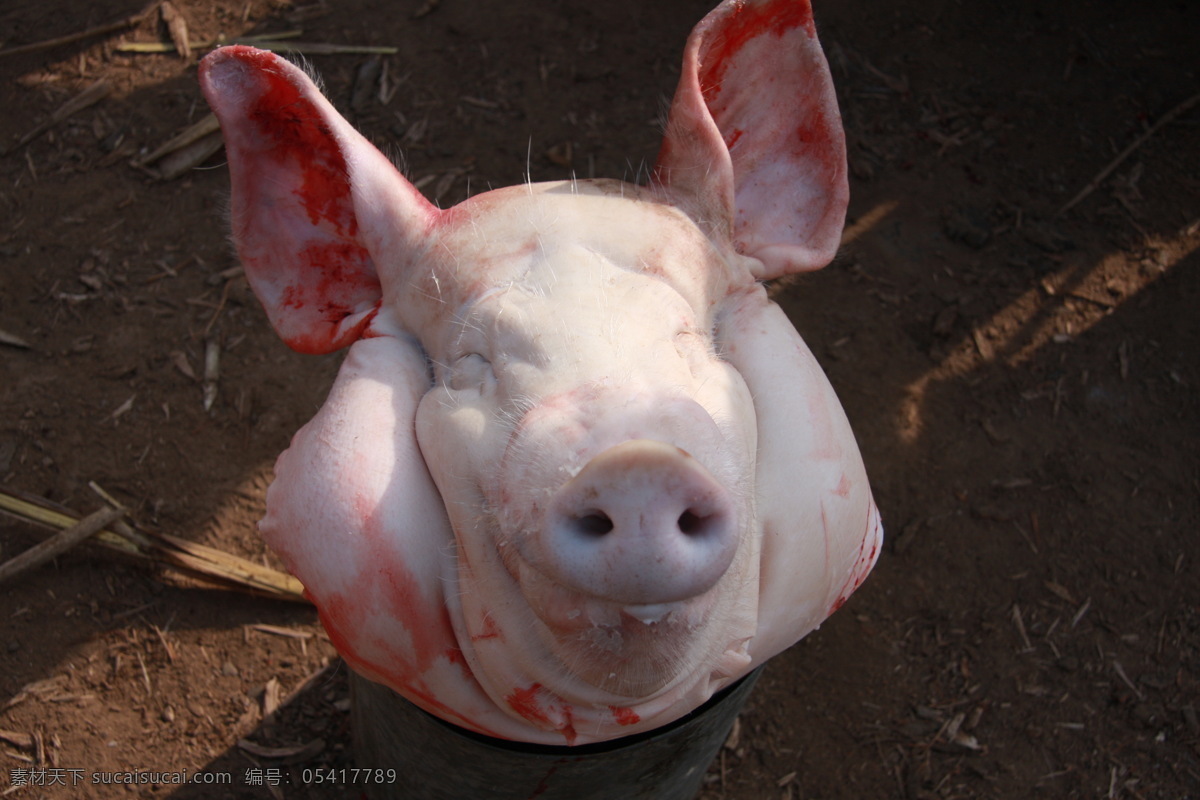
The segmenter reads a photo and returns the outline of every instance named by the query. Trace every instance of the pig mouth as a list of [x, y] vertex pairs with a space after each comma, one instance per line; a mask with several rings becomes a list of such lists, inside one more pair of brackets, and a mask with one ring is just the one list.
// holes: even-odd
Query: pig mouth
[[700, 632], [708, 623], [719, 592], [716, 587], [694, 598], [653, 604], [629, 604], [593, 597], [559, 583], [522, 560], [518, 566], [518, 581], [522, 594], [540, 624], [542, 641], [569, 671], [588, 684], [619, 697], [645, 700], [670, 689], [688, 676], [690, 664], [703, 662], [694, 652], [704, 638]]

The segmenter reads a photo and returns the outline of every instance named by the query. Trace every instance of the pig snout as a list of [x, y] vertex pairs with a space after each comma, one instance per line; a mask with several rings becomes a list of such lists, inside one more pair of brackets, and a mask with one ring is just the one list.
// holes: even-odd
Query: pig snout
[[639, 439], [613, 446], [596, 455], [569, 481], [554, 494], [546, 520], [544, 552], [550, 576], [584, 594], [625, 605], [646, 605], [676, 602], [701, 595], [714, 586], [730, 566], [738, 545], [737, 511], [731, 496], [706, 468], [683, 449], [658, 441]]

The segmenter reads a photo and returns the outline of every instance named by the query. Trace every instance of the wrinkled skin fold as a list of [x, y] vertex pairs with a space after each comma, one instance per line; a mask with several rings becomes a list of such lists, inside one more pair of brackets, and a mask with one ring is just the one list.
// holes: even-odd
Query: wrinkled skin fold
[[354, 669], [448, 721], [488, 735], [536, 743], [581, 744], [625, 736], [672, 722], [814, 629], [860, 585], [878, 555], [882, 532], [854, 436], [829, 383], [783, 312], [768, 299], [760, 281], [826, 265], [838, 244], [846, 203], [845, 155], [836, 102], [807, 1], [723, 2], [690, 36], [654, 178], [647, 187], [605, 180], [534, 184], [493, 190], [445, 210], [435, 208], [334, 110], [303, 72], [275, 55], [243, 46], [218, 49], [201, 64], [201, 85], [222, 126], [231, 167], [233, 235], [251, 283], [280, 337], [302, 353], [350, 349], [326, 403], [279, 458], [261, 531], [307, 588], [337, 649]]

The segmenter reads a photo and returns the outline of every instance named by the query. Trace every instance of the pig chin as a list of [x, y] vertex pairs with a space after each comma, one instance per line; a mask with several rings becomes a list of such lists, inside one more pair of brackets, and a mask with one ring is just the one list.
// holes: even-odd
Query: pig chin
[[517, 567], [520, 590], [538, 622], [543, 643], [572, 676], [619, 698], [648, 698], [669, 688], [693, 671], [693, 666], [706, 660], [699, 650], [708, 639], [704, 634], [723, 588], [721, 583], [698, 597], [673, 602], [636, 605], [623, 604], [588, 596], [557, 583], [522, 561]]

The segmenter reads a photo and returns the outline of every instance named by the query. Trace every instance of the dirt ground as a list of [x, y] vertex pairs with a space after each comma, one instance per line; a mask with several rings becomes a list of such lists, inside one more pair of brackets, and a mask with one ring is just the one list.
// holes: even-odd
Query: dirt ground
[[[887, 547], [867, 584], [819, 631], [771, 663], [708, 779], [705, 800], [777, 798], [1200, 798], [1200, 325], [1200, 106], [1152, 128], [1200, 89], [1200, 4], [939, 0], [817, 1], [817, 21], [841, 100], [853, 174], [848, 241], [834, 266], [779, 289], [777, 296], [827, 370], [856, 429], [887, 530]], [[167, 40], [157, 13], [131, 28], [0, 60], [0, 331], [29, 345], [0, 344], [0, 483], [88, 513], [100, 505], [92, 481], [129, 506], [138, 525], [269, 562], [255, 529], [275, 456], [321, 403], [339, 358], [294, 355], [276, 338], [237, 272], [221, 218], [228, 180], [220, 154], [175, 180], [156, 180], [129, 162], [204, 115], [193, 56], [118, 53], [117, 44]], [[345, 673], [310, 607], [187, 586], [88, 545], [0, 588], [0, 797], [355, 798], [355, 786], [304, 784], [302, 770], [351, 765]], [[712, 0], [346, 1], [306, 7], [277, 0], [173, 0], [197, 41], [302, 27], [304, 41], [399, 47], [385, 62], [392, 97], [351, 88], [366, 55], [312, 55], [334, 101], [444, 206], [489, 186], [582, 175], [636, 178], [654, 158], [683, 43]], [[0, 8], [0, 48], [51, 39], [137, 13], [142, 0], [43, 0]], [[232, 786], [106, 786], [115, 772], [229, 773]], [[98, 78], [111, 81], [112, 93], [18, 148], [19, 138]], [[10, 558], [46, 534], [29, 524], [0, 517], [0, 557]], [[203, 409], [204, 352], [210, 340], [220, 348], [220, 375], [211, 412]], [[1130, 145], [1134, 150], [1073, 209], [1059, 210]], [[264, 721], [263, 704], [278, 695], [283, 707]]]

